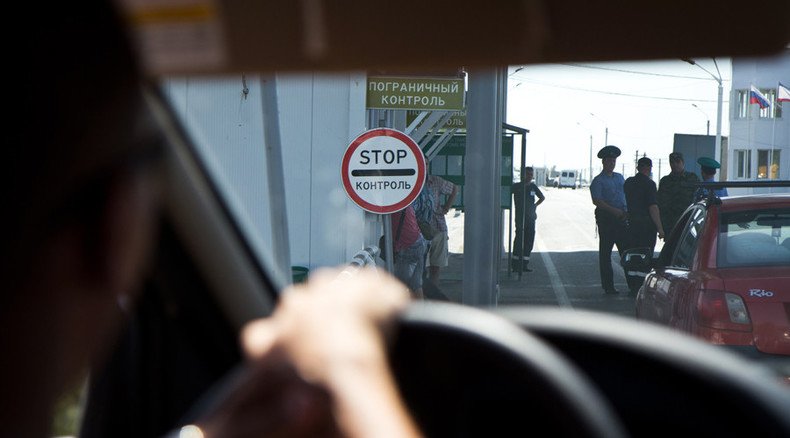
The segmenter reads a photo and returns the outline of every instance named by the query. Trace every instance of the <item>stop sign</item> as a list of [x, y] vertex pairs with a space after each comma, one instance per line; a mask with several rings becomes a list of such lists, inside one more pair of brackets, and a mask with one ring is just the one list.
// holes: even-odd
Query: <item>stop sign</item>
[[419, 194], [425, 182], [426, 170], [425, 158], [418, 144], [407, 135], [397, 130], [386, 128], [377, 128], [361, 134], [350, 143], [343, 157], [341, 175], [346, 193], [356, 204], [365, 210], [373, 213], [384, 214], [396, 212], [408, 206]]

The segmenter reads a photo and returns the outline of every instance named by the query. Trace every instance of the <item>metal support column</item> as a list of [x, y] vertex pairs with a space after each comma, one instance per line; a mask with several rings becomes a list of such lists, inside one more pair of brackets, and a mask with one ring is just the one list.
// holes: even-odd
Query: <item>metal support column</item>
[[464, 262], [462, 300], [464, 304], [479, 306], [492, 306], [496, 303], [498, 261], [501, 244], [501, 234], [496, 232], [500, 229], [499, 187], [500, 177], [499, 171], [501, 148], [501, 126], [502, 108], [500, 101], [503, 88], [499, 86], [501, 76], [496, 68], [471, 69], [469, 76], [465, 186]]
[[276, 86], [276, 76], [272, 74], [262, 78], [261, 83], [263, 94], [262, 98], [266, 164], [269, 196], [269, 207], [272, 232], [272, 249], [278, 275], [289, 285], [292, 281], [290, 251], [286, 201], [279, 119], [279, 110]]

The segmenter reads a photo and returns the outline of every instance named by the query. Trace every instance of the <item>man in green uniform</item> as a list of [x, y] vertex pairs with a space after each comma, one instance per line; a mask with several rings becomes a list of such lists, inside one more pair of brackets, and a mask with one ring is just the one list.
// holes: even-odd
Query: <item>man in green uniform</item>
[[[717, 171], [721, 166], [719, 162], [712, 158], [708, 157], [701, 157], [696, 161], [701, 167], [702, 182], [715, 182], [714, 178]], [[696, 189], [693, 197], [695, 201], [708, 197], [712, 191], [715, 196], [720, 198], [729, 195], [726, 187], [715, 189], [709, 189], [700, 187]]]
[[674, 152], [669, 155], [669, 160], [671, 169], [671, 173], [661, 178], [657, 194], [657, 200], [661, 218], [661, 222], [664, 227], [666, 232], [670, 233], [675, 224], [685, 210], [693, 201], [695, 187], [692, 185], [700, 180], [695, 173], [685, 171], [683, 155], [678, 152]]

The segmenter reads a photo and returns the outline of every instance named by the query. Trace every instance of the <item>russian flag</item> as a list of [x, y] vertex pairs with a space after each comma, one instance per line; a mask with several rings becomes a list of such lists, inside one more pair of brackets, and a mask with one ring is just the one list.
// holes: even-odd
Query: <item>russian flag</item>
[[770, 103], [765, 95], [764, 95], [753, 85], [751, 85], [750, 96], [749, 104], [758, 104], [760, 107], [762, 109], [770, 106]]
[[777, 97], [777, 101], [782, 102], [786, 102], [790, 101], [790, 89], [789, 89], [782, 84], [780, 83], [778, 84]]

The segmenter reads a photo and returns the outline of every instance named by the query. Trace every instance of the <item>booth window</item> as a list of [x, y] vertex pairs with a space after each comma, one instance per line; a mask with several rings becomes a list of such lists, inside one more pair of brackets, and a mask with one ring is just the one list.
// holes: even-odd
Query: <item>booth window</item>
[[751, 178], [751, 150], [734, 150], [735, 160], [735, 166], [736, 178], [743, 179], [747, 179]]
[[758, 150], [757, 179], [778, 179], [780, 160], [780, 150], [775, 149], [773, 150]]

